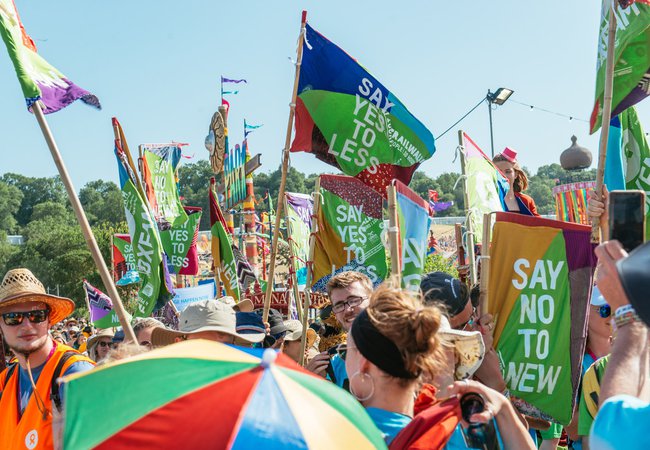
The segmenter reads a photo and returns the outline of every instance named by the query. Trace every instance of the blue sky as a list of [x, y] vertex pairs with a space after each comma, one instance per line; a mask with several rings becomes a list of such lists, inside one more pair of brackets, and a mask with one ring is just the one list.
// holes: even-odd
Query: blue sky
[[[294, 69], [288, 57], [294, 58], [301, 10], [306, 8], [311, 25], [353, 56], [391, 90], [437, 136], [493, 89], [505, 86], [516, 91], [510, 101], [493, 112], [496, 152], [508, 145], [519, 152], [521, 163], [534, 170], [543, 165], [559, 161], [560, 153], [569, 146], [572, 133], [597, 156], [598, 134], [589, 137], [587, 123], [529, 109], [515, 101], [588, 120], [593, 102], [600, 2], [547, 0], [543, 2], [504, 0], [463, 2], [421, 1], [227, 1], [114, 0], [110, 2], [70, 0], [56, 2], [15, 0], [25, 26], [43, 56], [76, 83], [98, 95], [104, 107], [99, 112], [80, 103], [47, 117], [77, 189], [93, 179], [117, 180], [117, 169], [113, 153], [111, 116], [118, 116], [133, 151], [139, 143], [177, 141], [190, 143], [185, 152], [197, 159], [208, 159], [203, 143], [212, 114], [218, 105], [219, 76], [248, 79], [248, 85], [239, 85], [240, 94], [230, 98], [232, 108], [229, 119], [231, 142], [243, 138], [243, 120], [264, 126], [248, 138], [253, 153], [262, 153], [262, 172], [277, 169], [285, 137]], [[34, 117], [26, 112], [22, 95], [8, 56], [0, 51], [0, 122], [2, 154], [0, 173], [16, 172], [31, 176], [50, 176], [57, 173]], [[487, 106], [482, 105], [457, 127], [436, 142], [437, 152], [420, 168], [432, 177], [447, 171], [460, 171], [459, 162], [453, 163], [459, 126], [489, 153], [489, 127]], [[292, 154], [292, 165], [305, 173], [334, 172], [333, 168], [317, 161], [310, 154]], [[641, 121], [650, 129], [650, 100], [638, 106]]]

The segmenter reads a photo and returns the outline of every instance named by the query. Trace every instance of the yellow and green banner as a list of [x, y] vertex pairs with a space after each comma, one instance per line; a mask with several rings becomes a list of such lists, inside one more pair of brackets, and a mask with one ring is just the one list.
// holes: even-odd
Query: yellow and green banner
[[497, 318], [494, 333], [494, 346], [501, 360], [503, 376], [518, 408], [524, 414], [567, 425], [571, 419], [580, 381], [582, 361], [586, 340], [586, 323], [593, 272], [596, 262], [590, 238], [590, 227], [581, 225], [510, 213], [498, 213], [494, 227], [491, 249], [488, 300], [488, 311]]

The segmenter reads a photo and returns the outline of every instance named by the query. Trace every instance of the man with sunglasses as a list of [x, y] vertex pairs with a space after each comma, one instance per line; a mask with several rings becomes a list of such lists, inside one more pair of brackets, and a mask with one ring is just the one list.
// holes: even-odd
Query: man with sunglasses
[[[343, 329], [348, 332], [357, 316], [368, 306], [369, 298], [373, 291], [372, 281], [365, 275], [359, 272], [349, 271], [338, 274], [331, 278], [327, 285], [328, 296], [332, 305], [332, 312]], [[338, 385], [345, 388], [349, 385], [344, 359], [345, 351], [345, 345], [341, 345], [316, 355], [309, 363], [306, 368], [311, 371], [322, 376], [326, 376]]]
[[91, 369], [94, 363], [68, 346], [54, 342], [49, 333], [49, 328], [73, 312], [75, 304], [72, 300], [47, 294], [42, 283], [27, 269], [13, 269], [6, 273], [0, 286], [0, 329], [6, 343], [16, 356], [15, 362], [9, 365], [0, 375], [0, 448], [53, 448], [52, 418], [55, 408], [61, 410], [61, 397], [55, 380], [61, 376]]

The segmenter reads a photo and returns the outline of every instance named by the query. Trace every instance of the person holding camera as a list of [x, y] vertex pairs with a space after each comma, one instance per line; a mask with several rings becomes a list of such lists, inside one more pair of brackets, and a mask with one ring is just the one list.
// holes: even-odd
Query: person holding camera
[[[435, 306], [425, 306], [408, 291], [383, 284], [371, 295], [369, 306], [358, 314], [353, 323], [348, 336], [346, 366], [350, 382], [350, 392], [359, 400], [382, 433], [387, 444], [396, 443], [390, 448], [409, 448], [416, 439], [420, 448], [466, 449], [483, 437], [481, 448], [534, 449], [532, 440], [507, 399], [497, 392], [475, 382], [465, 381], [449, 386], [452, 395], [474, 393], [463, 401], [452, 399], [435, 403], [414, 417], [414, 403], [422, 378], [436, 379], [440, 372], [449, 370], [445, 348], [447, 344], [439, 332], [443, 318], [442, 312]], [[465, 434], [459, 426], [461, 420], [463, 403], [466, 407], [467, 430]]]

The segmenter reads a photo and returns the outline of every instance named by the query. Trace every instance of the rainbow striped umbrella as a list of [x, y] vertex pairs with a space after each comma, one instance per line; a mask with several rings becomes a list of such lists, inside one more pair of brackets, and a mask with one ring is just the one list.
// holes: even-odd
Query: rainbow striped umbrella
[[386, 448], [381, 434], [363, 408], [352, 396], [336, 386], [302, 369], [287, 357], [272, 350], [248, 349], [202, 340], [189, 340], [97, 368], [65, 379], [64, 426], [64, 449], [101, 448], [108, 449], [135, 448], [176, 449], [182, 448], [247, 449], [365, 449]]

